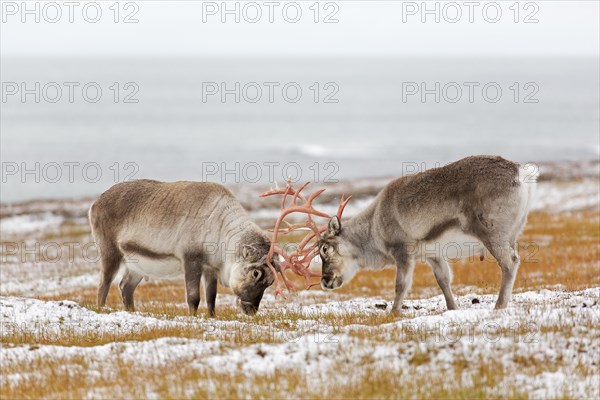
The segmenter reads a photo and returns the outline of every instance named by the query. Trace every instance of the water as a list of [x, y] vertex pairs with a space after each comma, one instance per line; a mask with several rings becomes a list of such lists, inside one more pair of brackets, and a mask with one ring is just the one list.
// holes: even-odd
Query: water
[[[115, 182], [129, 177], [165, 180], [209, 180], [227, 183], [281, 181], [288, 175], [303, 181], [398, 175], [415, 167], [430, 167], [473, 154], [499, 154], [518, 161], [597, 159], [599, 155], [599, 95], [598, 60], [593, 58], [523, 58], [467, 59], [435, 58], [391, 59], [378, 58], [294, 59], [176, 59], [45, 59], [2, 59], [2, 81], [42, 85], [54, 81], [62, 87], [63, 97], [55, 103], [46, 102], [55, 95], [51, 90], [36, 103], [30, 94], [23, 103], [17, 94], [2, 101], [1, 135], [2, 181], [1, 202], [9, 202], [40, 198], [65, 198], [99, 194]], [[236, 104], [234, 95], [228, 95], [223, 103], [218, 95], [202, 97], [205, 82], [227, 82], [228, 89], [254, 82]], [[428, 89], [454, 82], [437, 103], [432, 93], [422, 102], [419, 95], [402, 97], [411, 82], [426, 82]], [[96, 104], [83, 99], [80, 88], [87, 82], [98, 82], [103, 96]], [[289, 88], [287, 101], [280, 89], [289, 82], [302, 89], [301, 99], [294, 103], [295, 89]], [[503, 90], [499, 101], [492, 102], [496, 92], [490, 87], [487, 101], [481, 90], [487, 82]], [[64, 82], [79, 82], [71, 104]], [[471, 103], [464, 82], [478, 82]], [[124, 103], [122, 99], [136, 87], [140, 89], [133, 97], [138, 103]], [[272, 103], [268, 98], [268, 87], [263, 82], [277, 82]], [[114, 103], [115, 90], [110, 89], [114, 82], [119, 82], [119, 101]], [[249, 101], [256, 97], [256, 85], [262, 89], [262, 98], [255, 103]], [[462, 98], [454, 103], [456, 85], [462, 89]], [[337, 103], [323, 102], [328, 93]], [[515, 81], [519, 88], [519, 100], [515, 101]], [[526, 94], [538, 103], [524, 103]], [[316, 83], [319, 89], [318, 103], [314, 101]], [[123, 87], [128, 81], [138, 86]], [[35, 172], [23, 174], [24, 168]]]

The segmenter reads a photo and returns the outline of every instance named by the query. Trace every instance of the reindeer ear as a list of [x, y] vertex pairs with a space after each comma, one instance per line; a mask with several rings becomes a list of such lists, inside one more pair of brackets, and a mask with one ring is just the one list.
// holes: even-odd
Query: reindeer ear
[[331, 236], [336, 236], [340, 234], [341, 230], [341, 222], [338, 216], [333, 216], [329, 222], [328, 227], [328, 234]]

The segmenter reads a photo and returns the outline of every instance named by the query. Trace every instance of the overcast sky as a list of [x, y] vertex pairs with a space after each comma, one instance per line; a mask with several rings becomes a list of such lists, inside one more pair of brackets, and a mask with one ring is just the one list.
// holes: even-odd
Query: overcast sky
[[[437, 5], [439, 12], [423, 15], [421, 2], [385, 1], [350, 1], [320, 2], [316, 16], [315, 1], [279, 2], [271, 6], [260, 0], [246, 7], [244, 2], [227, 2], [231, 10], [238, 6], [240, 22], [235, 23], [236, 13], [223, 15], [222, 2], [180, 1], [151, 1], [121, 2], [117, 16], [112, 1], [98, 1], [102, 15], [95, 24], [84, 20], [84, 0], [71, 10], [62, 1], [57, 1], [62, 15], [58, 19], [56, 7], [39, 5], [39, 24], [35, 14], [24, 14], [20, 2], [2, 1], [1, 56], [26, 55], [177, 55], [198, 56], [221, 55], [445, 55], [599, 55], [599, 1], [549, 1], [519, 2], [518, 12], [513, 5], [515, 1], [482, 2], [469, 7], [462, 0], [446, 6], [446, 2], [427, 2], [432, 11]], [[87, 6], [85, 16], [89, 20], [96, 19], [96, 6]], [[126, 16], [138, 23], [123, 23]], [[327, 17], [337, 23], [323, 23]], [[34, 9], [36, 2], [29, 2], [30, 9]], [[301, 12], [297, 18], [297, 3]], [[71, 11], [73, 22], [69, 21]]]

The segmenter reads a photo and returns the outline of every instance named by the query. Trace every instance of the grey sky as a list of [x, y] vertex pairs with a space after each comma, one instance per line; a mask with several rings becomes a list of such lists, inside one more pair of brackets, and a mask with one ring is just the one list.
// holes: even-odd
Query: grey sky
[[[120, 4], [117, 24], [113, 21], [116, 16], [112, 1], [98, 1], [102, 14], [97, 23], [86, 22], [83, 15], [84, 0], [73, 8], [73, 23], [69, 22], [69, 8], [58, 0], [62, 17], [54, 24], [46, 20], [56, 18], [56, 9], [39, 2], [39, 23], [34, 22], [35, 14], [22, 15], [21, 2], [2, 1], [1, 51], [3, 56], [20, 55], [228, 55], [536, 55], [599, 55], [599, 1], [551, 1], [519, 2], [517, 16], [513, 1], [469, 2], [427, 2], [431, 10], [438, 4], [440, 23], [435, 22], [436, 14], [422, 15], [422, 2], [383, 1], [322, 1], [319, 5], [318, 23], [314, 23], [315, 13], [314, 1], [298, 1], [302, 14], [297, 23], [286, 22], [295, 18], [297, 7], [289, 4], [284, 18], [283, 7], [292, 2], [280, 1], [270, 6], [262, 0], [244, 8], [246, 2], [227, 1], [232, 10], [238, 2], [240, 23], [235, 22], [235, 14], [222, 15], [221, 2], [187, 1], [137, 1], [125, 8], [125, 1]], [[91, 20], [95, 18], [95, 6], [89, 6], [86, 13]], [[136, 23], [122, 23], [127, 15], [140, 21]], [[257, 9], [263, 14], [257, 23], [248, 22], [257, 17]], [[322, 23], [327, 16], [338, 23]], [[502, 14], [496, 19], [497, 3]], [[524, 23], [527, 18], [538, 23]], [[268, 22], [270, 11], [274, 22]], [[28, 2], [32, 10], [36, 2]], [[469, 22], [470, 13], [474, 22]]]

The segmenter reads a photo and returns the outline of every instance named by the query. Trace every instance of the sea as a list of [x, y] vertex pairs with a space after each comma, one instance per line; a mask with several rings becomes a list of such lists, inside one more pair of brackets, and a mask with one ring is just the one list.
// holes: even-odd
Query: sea
[[324, 183], [372, 177], [397, 176], [445, 164], [473, 154], [496, 154], [521, 162], [584, 160], [599, 159], [600, 105], [599, 58], [590, 57], [414, 58], [342, 57], [255, 57], [239, 58], [122, 58], [5, 58], [1, 59], [0, 149], [2, 169], [0, 202], [8, 203], [31, 200], [95, 196], [117, 182], [135, 179], [214, 181], [228, 185], [264, 183], [282, 185], [286, 179]]

